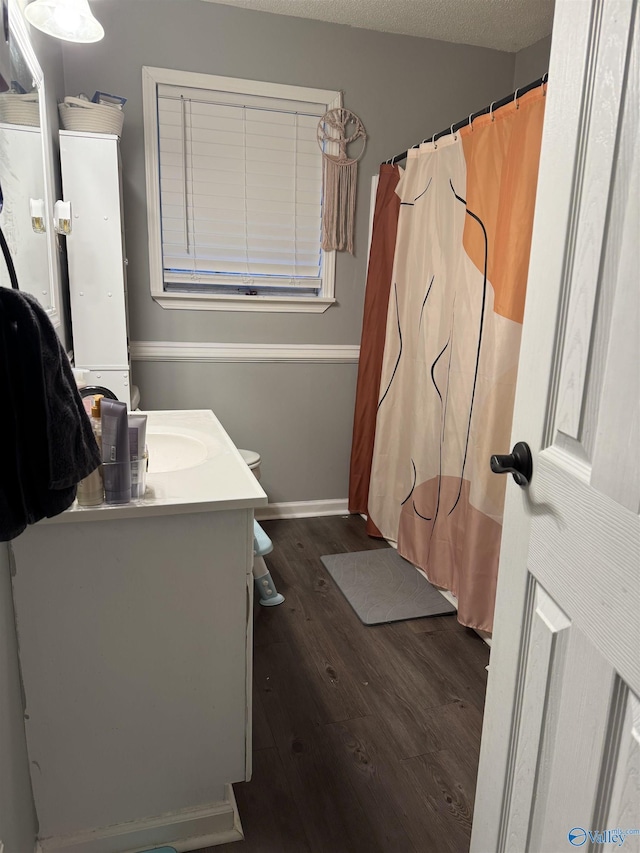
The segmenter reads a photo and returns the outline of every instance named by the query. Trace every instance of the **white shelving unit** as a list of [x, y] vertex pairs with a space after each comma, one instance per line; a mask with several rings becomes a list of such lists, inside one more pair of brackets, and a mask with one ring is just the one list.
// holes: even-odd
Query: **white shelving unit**
[[67, 237], [67, 252], [75, 366], [89, 372], [88, 383], [107, 387], [131, 408], [137, 406], [138, 393], [131, 383], [127, 306], [127, 286], [119, 138], [114, 135], [72, 131], [60, 131], [60, 152], [64, 200], [71, 205], [71, 230]]

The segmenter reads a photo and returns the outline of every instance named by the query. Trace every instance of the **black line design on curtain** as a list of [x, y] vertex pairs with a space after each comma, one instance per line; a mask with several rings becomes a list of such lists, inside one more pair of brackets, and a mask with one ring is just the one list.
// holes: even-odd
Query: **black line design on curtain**
[[412, 501], [413, 511], [414, 509], [415, 514], [419, 516], [422, 519], [426, 521], [431, 521], [433, 517], [428, 517], [421, 514], [417, 509], [415, 503], [415, 501]]
[[[434, 375], [435, 369], [439, 361], [449, 346], [451, 339], [451, 332], [448, 339], [432, 364], [430, 372], [432, 382], [440, 399], [441, 415], [441, 424], [444, 414], [444, 404], [443, 397]], [[432, 536], [439, 513], [441, 493], [442, 473], [442, 440], [439, 443], [439, 464], [438, 487], [435, 511], [433, 517], [433, 524], [430, 536]]]
[[414, 460], [412, 457], [411, 461], [413, 469], [413, 480], [411, 488], [409, 493], [406, 497], [401, 503], [401, 507], [410, 499], [414, 491], [417, 479], [417, 472]]
[[397, 324], [399, 339], [399, 351], [395, 365], [388, 385], [383, 395], [378, 404], [378, 410], [388, 393], [395, 377], [402, 354], [403, 344], [402, 334], [399, 313], [397, 283], [394, 283], [395, 300]]
[[426, 193], [430, 186], [433, 178], [431, 177], [426, 187], [419, 195], [414, 198], [414, 202], [401, 202], [400, 205], [403, 206], [414, 206], [418, 199], [419, 199]]
[[414, 204], [426, 193], [430, 186], [432, 182], [433, 178], [433, 176], [431, 176], [426, 187], [418, 196], [414, 198]]
[[435, 275], [433, 275], [426, 294], [421, 307], [420, 317], [419, 324], [419, 332], [422, 324], [424, 309], [430, 293], [434, 282]]
[[460, 202], [465, 205], [466, 213], [479, 223], [482, 229], [485, 247], [484, 258], [483, 289], [481, 311], [473, 386], [472, 390], [464, 454], [460, 479], [458, 494], [455, 502], [448, 514], [449, 516], [454, 511], [458, 504], [461, 496], [464, 474], [468, 452], [471, 422], [475, 397], [483, 332], [487, 289], [488, 249], [488, 240], [485, 226], [481, 219], [466, 207], [466, 200], [459, 196], [456, 192], [450, 179], [449, 181], [451, 189], [456, 199]]
[[452, 359], [455, 322], [455, 303], [456, 297], [455, 294], [452, 309], [452, 314], [450, 334], [449, 360], [447, 370], [447, 381], [442, 428], [442, 434], [441, 439], [443, 445], [445, 442], [445, 438], [446, 420], [448, 405], [450, 381], [451, 363]]

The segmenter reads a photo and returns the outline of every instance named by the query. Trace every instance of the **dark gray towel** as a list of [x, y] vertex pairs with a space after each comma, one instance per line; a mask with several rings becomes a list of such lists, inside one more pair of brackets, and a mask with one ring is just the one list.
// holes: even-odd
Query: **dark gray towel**
[[35, 298], [25, 293], [0, 287], [0, 541], [7, 541], [20, 534], [27, 525], [58, 514], [68, 508], [75, 498], [77, 484], [100, 464], [99, 451], [65, 352], [47, 315]]

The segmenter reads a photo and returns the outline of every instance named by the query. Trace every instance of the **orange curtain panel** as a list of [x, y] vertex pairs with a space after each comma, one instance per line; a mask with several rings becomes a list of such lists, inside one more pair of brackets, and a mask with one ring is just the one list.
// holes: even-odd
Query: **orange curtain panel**
[[380, 170], [375, 202], [371, 245], [365, 294], [364, 311], [356, 394], [349, 482], [349, 511], [355, 513], [368, 513], [367, 505], [371, 464], [373, 452], [377, 407], [384, 348], [385, 329], [395, 247], [400, 200], [395, 191], [401, 174], [400, 167], [382, 164]]
[[497, 111], [474, 120], [473, 126], [408, 152], [407, 167], [396, 189], [401, 204], [387, 313], [368, 502], [369, 516], [382, 535], [397, 543], [399, 553], [422, 570], [432, 583], [457, 595], [459, 622], [474, 628], [492, 631], [506, 479], [490, 472], [490, 454], [509, 451], [509, 446], [533, 220], [545, 98], [541, 87]]

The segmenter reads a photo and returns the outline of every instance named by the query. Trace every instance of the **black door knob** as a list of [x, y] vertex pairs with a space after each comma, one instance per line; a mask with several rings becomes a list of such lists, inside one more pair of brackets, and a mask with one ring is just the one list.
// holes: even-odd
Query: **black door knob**
[[532, 455], [529, 446], [524, 442], [517, 442], [513, 448], [511, 454], [505, 455], [492, 455], [490, 461], [491, 470], [496, 474], [511, 473], [516, 483], [522, 487], [528, 486], [532, 478], [533, 466]]

